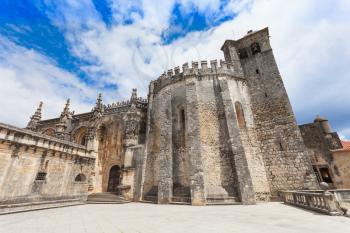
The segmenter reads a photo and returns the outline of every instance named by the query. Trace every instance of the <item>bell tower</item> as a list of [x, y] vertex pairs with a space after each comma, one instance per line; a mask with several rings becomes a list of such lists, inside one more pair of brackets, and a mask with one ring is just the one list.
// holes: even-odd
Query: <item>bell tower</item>
[[314, 176], [309, 158], [308, 153], [302, 138], [285, 88], [270, 44], [268, 27], [258, 31], [250, 31], [242, 38], [238, 40], [227, 40], [222, 47], [226, 61], [234, 63], [235, 68], [242, 71], [248, 85], [255, 128], [260, 144], [260, 148], [265, 164], [271, 192], [273, 196], [276, 196], [278, 191], [289, 189], [300, 189], [317, 188], [317, 182]]

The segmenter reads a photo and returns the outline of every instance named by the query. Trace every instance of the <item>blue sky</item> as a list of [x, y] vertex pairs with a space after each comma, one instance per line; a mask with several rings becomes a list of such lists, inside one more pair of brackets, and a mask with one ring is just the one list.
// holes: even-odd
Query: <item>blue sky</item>
[[155, 79], [165, 70], [192, 60], [202, 60], [223, 59], [220, 48], [225, 39], [237, 39], [251, 29], [258, 29], [269, 26], [272, 44], [278, 64], [299, 123], [311, 122], [317, 113], [329, 118], [335, 130], [339, 131], [342, 136], [350, 139], [350, 110], [348, 102], [350, 95], [346, 88], [350, 80], [348, 66], [350, 55], [349, 46], [346, 39], [350, 34], [350, 3], [345, 0], [297, 0], [288, 2], [276, 0], [172, 0], [165, 1], [151, 0], [120, 1], [111, 0], [1, 0], [0, 9], [0, 80], [3, 84], [0, 88], [0, 105], [3, 109], [0, 114], [0, 121], [23, 126], [39, 101], [43, 100], [45, 105], [44, 118], [53, 117], [58, 115], [66, 98], [71, 97], [73, 107], [77, 112], [90, 111], [98, 92], [102, 92], [106, 103], [128, 98], [132, 87], [137, 87], [141, 95], [146, 96], [149, 81]]

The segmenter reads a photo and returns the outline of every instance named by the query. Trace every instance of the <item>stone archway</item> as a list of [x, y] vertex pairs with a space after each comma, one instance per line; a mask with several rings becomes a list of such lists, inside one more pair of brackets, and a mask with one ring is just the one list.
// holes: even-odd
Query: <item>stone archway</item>
[[107, 192], [116, 192], [118, 191], [118, 187], [120, 183], [121, 174], [121, 170], [119, 166], [117, 165], [115, 165], [110, 169], [108, 183]]

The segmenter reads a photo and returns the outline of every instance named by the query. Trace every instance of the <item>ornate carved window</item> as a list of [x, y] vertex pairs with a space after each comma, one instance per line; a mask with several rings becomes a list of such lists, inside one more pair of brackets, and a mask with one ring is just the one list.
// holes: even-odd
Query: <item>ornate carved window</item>
[[47, 128], [49, 129], [44, 130], [42, 133], [48, 136], [54, 136], [55, 130], [51, 128]]
[[241, 128], [242, 129], [246, 127], [246, 123], [244, 115], [244, 110], [243, 112], [242, 104], [238, 101], [236, 102], [235, 103], [235, 108], [237, 120], [239, 128]]
[[259, 43], [256, 42], [256, 43], [251, 44], [251, 50], [253, 55], [261, 52], [261, 49]]
[[128, 139], [135, 138], [139, 133], [139, 124], [138, 122], [134, 120], [131, 120], [126, 122], [125, 131], [125, 137]]

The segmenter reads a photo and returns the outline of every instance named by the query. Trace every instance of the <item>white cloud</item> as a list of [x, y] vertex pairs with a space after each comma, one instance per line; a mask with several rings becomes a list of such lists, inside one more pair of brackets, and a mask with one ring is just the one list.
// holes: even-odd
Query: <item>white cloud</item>
[[48, 118], [57, 117], [62, 110], [67, 97], [72, 98], [72, 110], [83, 111], [91, 110], [91, 105], [85, 103], [87, 98], [94, 99], [96, 95], [95, 91], [80, 82], [77, 77], [70, 73], [57, 67], [53, 61], [33, 50], [29, 50], [19, 46], [0, 36], [0, 91], [1, 95], [0, 102], [1, 109], [0, 114], [1, 121], [7, 123], [24, 127], [40, 101], [44, 101], [44, 117]]
[[[148, 84], [151, 79], [155, 79], [165, 70], [192, 60], [209, 60], [223, 57], [220, 47], [226, 39], [237, 39], [242, 36], [250, 29], [260, 29], [267, 26], [270, 28], [271, 41], [278, 64], [295, 112], [300, 123], [311, 121], [317, 113], [328, 117], [336, 130], [349, 137], [350, 133], [345, 125], [350, 123], [345, 116], [350, 114], [350, 108], [343, 105], [350, 99], [350, 93], [347, 89], [350, 78], [348, 67], [348, 62], [350, 58], [350, 47], [347, 41], [350, 35], [350, 1], [344, 0], [295, 0], [291, 1], [269, 0], [238, 0], [232, 1], [222, 10], [226, 12], [239, 12], [236, 18], [208, 31], [189, 33], [184, 37], [175, 41], [168, 45], [161, 45], [161, 33], [168, 28], [172, 9], [176, 0], [166, 1], [143, 0], [140, 5], [145, 17], [133, 16], [134, 23], [130, 25], [114, 25], [107, 28], [89, 0], [85, 0], [81, 3], [69, 8], [67, 4], [58, 4], [57, 9], [61, 9], [61, 15], [51, 15], [52, 20], [65, 29], [65, 35], [70, 43], [72, 52], [81, 59], [94, 61], [94, 65], [82, 67], [101, 84], [112, 83], [117, 84], [119, 88], [117, 93], [107, 92], [105, 96], [106, 102], [129, 97], [131, 88], [137, 87], [143, 96], [147, 95]], [[219, 10], [219, 1], [212, 1], [182, 0], [186, 7], [195, 6], [209, 15]], [[110, 1], [113, 9], [115, 19], [128, 16], [128, 9], [133, 6], [122, 4], [118, 1]], [[105, 74], [100, 76], [101, 70]], [[84, 13], [80, 15], [83, 8]]]

